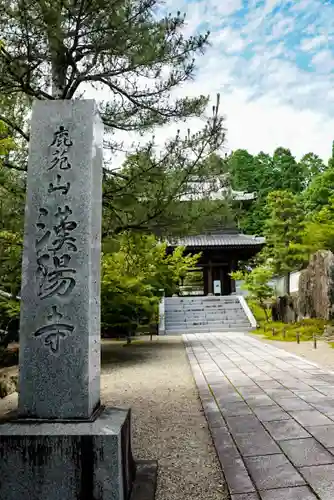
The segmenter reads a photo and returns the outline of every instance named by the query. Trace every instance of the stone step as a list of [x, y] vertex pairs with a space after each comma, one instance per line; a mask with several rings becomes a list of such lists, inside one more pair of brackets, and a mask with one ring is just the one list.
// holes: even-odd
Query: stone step
[[233, 298], [230, 299], [226, 296], [224, 296], [219, 297], [196, 297], [192, 298], [186, 297], [179, 298], [181, 297], [169, 297], [165, 298], [165, 302], [168, 303], [223, 303], [240, 303], [239, 299]]
[[231, 326], [223, 326], [225, 327], [215, 328], [197, 328], [187, 329], [173, 330], [166, 329], [164, 335], [179, 335], [186, 334], [205, 333], [209, 333], [207, 334], [214, 333], [235, 332], [242, 333], [247, 332], [252, 330], [252, 328], [248, 326], [243, 328]]
[[193, 322], [195, 323], [181, 323], [177, 324], [177, 323], [165, 325], [165, 328], [169, 330], [181, 329], [185, 329], [197, 327], [209, 328], [222, 327], [228, 327], [230, 326], [242, 328], [251, 326], [249, 322], [235, 322], [227, 323], [229, 322], [223, 323], [208, 323], [202, 322], [204, 323], [197, 322], [199, 323]]
[[215, 312], [214, 313], [210, 312], [204, 312], [184, 313], [180, 312], [174, 313], [170, 313], [168, 310], [166, 316], [179, 318], [184, 317], [190, 318], [193, 317], [204, 317], [217, 318], [224, 317], [229, 318], [227, 317], [245, 316], [245, 313], [242, 311], [238, 311], [237, 313]]
[[171, 318], [200, 318], [204, 317], [209, 318], [225, 318], [244, 317], [246, 316], [244, 312], [242, 311], [238, 311], [238, 312], [234, 314], [230, 313], [226, 313], [218, 312], [214, 313], [210, 312], [192, 313], [180, 313], [182, 312], [173, 313], [167, 312], [166, 316], [167, 316]]
[[166, 307], [167, 306], [176, 307], [211, 307], [209, 308], [216, 307], [240, 307], [240, 302], [221, 302], [223, 301], [217, 302], [203, 302], [197, 301], [199, 302], [165, 302]]
[[239, 302], [239, 299], [235, 297], [226, 295], [224, 296], [196, 296], [170, 297], [166, 297], [165, 300], [167, 302], [200, 302], [198, 301], [205, 302]]
[[227, 308], [223, 307], [219, 308], [215, 308], [207, 307], [208, 308], [200, 307], [187, 308], [173, 307], [165, 307], [165, 311], [170, 313], [177, 312], [187, 312], [191, 313], [196, 312], [205, 312], [203, 311], [212, 312], [227, 312], [234, 313], [239, 311], [243, 311], [242, 307], [234, 308]]
[[216, 320], [212, 320], [203, 318], [197, 319], [199, 318], [185, 320], [179, 319], [173, 320], [169, 320], [165, 321], [165, 325], [183, 324], [183, 325], [196, 323], [196, 324], [200, 323], [207, 324], [221, 324], [232, 323], [239, 324], [244, 323], [249, 324], [249, 320], [245, 317], [246, 318], [231, 318], [222, 320], [220, 319]]
[[174, 311], [164, 310], [166, 311], [164, 312], [170, 316], [180, 315], [178, 316], [184, 315], [188, 316], [197, 315], [199, 316], [204, 315], [209, 315], [214, 316], [218, 315], [233, 316], [242, 314], [245, 315], [245, 312], [242, 310], [231, 311], [229, 310], [214, 310], [216, 311], [207, 310], [184, 311], [178, 310], [179, 311]]

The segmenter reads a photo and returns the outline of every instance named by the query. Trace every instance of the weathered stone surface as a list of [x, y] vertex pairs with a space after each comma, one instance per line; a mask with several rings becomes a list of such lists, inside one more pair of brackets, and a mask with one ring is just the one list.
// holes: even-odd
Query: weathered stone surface
[[225, 405], [221, 407], [221, 411], [224, 416], [234, 416], [251, 415], [252, 413], [251, 409], [250, 408], [246, 403], [242, 402], [233, 402], [231, 403], [225, 403]]
[[253, 415], [245, 415], [247, 416], [226, 417], [226, 420], [231, 432], [233, 435], [242, 434], [250, 432], [255, 432], [261, 430], [263, 428], [257, 417]]
[[259, 497], [257, 493], [245, 493], [243, 494], [239, 494], [233, 495], [231, 496], [231, 500], [259, 500], [260, 497]]
[[245, 462], [250, 474], [259, 490], [279, 488], [303, 485], [306, 483], [305, 482], [297, 471], [283, 454], [278, 454], [276, 455], [272, 455], [253, 457], [246, 457]]
[[129, 411], [110, 408], [105, 410], [93, 423], [77, 423], [6, 423], [0, 425], [0, 499], [39, 500], [43, 498], [53, 500], [72, 500], [97, 498], [101, 500], [124, 500], [128, 498], [134, 477], [134, 465], [131, 452], [130, 415]]
[[292, 488], [283, 488], [270, 490], [260, 491], [261, 500], [317, 500], [316, 496], [314, 495], [308, 487], [296, 487]]
[[273, 321], [277, 321], [285, 323], [288, 323], [296, 321], [298, 317], [297, 308], [297, 298], [287, 295], [283, 295], [285, 296], [278, 297], [272, 305], [271, 308], [272, 317]]
[[317, 494], [321, 500], [333, 500], [334, 496], [334, 465], [320, 465], [318, 466], [304, 467], [300, 470], [303, 476]]
[[264, 425], [269, 432], [276, 441], [286, 440], [290, 439], [305, 438], [310, 437], [310, 434], [299, 424], [293, 419], [288, 419], [290, 420], [286, 420], [271, 422], [264, 423]]
[[240, 458], [240, 455], [236, 446], [230, 434], [227, 429], [222, 427], [218, 428], [212, 428], [211, 432], [218, 457], [223, 467], [227, 463], [228, 465], [230, 458]]
[[287, 420], [290, 418], [289, 414], [281, 409], [282, 408], [271, 406], [273, 407], [258, 407], [254, 408], [254, 412], [257, 416], [261, 422], [266, 422], [283, 420]]
[[252, 433], [238, 434], [234, 437], [237, 443], [242, 456], [246, 457], [251, 456], [260, 456], [273, 454], [280, 453], [280, 449], [275, 442], [267, 432], [263, 429], [260, 429]]
[[312, 255], [308, 267], [301, 273], [299, 281], [298, 302], [298, 310], [300, 315], [304, 317], [313, 317], [327, 319], [333, 318], [334, 290], [334, 256], [332, 252], [328, 251], [319, 251]]
[[334, 447], [334, 423], [333, 421], [332, 425], [322, 426], [311, 426], [307, 427], [308, 432], [314, 436], [317, 440], [318, 441], [326, 447], [329, 448]]
[[135, 481], [132, 488], [131, 495], [129, 500], [155, 500], [156, 489], [157, 485], [157, 478], [158, 462], [154, 460], [147, 461], [141, 460], [136, 462], [136, 472]]
[[312, 404], [326, 401], [328, 398], [323, 394], [318, 391], [314, 390], [310, 391], [295, 391], [295, 395], [307, 402]]
[[87, 419], [100, 402], [100, 259], [103, 127], [94, 101], [71, 101], [39, 101], [35, 103], [32, 116], [28, 171], [21, 302], [19, 407], [20, 415], [37, 418]]
[[334, 400], [330, 399], [328, 399], [322, 402], [313, 403], [313, 407], [322, 413], [323, 413], [331, 418], [333, 418], [334, 414]]
[[312, 408], [310, 405], [300, 398], [295, 397], [295, 398], [290, 397], [288, 398], [275, 398], [275, 400], [278, 404], [280, 406], [286, 411], [301, 410], [312, 410]]
[[242, 460], [238, 458], [231, 458], [228, 463], [224, 464], [224, 473], [227, 484], [231, 494], [251, 492], [255, 492], [255, 489], [244, 464]]
[[291, 416], [296, 420], [302, 425], [307, 427], [308, 426], [317, 425], [315, 426], [329, 425], [334, 422], [318, 411], [314, 410], [307, 411], [294, 411], [290, 412]]
[[295, 466], [300, 467], [318, 465], [330, 464], [334, 463], [334, 456], [330, 453], [320, 444], [314, 438], [309, 438], [307, 439], [297, 439], [286, 441], [282, 441], [280, 445], [283, 451]]
[[247, 402], [250, 406], [254, 408], [261, 407], [277, 407], [276, 403], [267, 395], [265, 394], [255, 394], [249, 396], [245, 398]]

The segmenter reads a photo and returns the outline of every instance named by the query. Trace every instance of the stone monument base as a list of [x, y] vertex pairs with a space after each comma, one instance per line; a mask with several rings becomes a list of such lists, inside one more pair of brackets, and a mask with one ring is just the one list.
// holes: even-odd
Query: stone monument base
[[154, 499], [157, 467], [155, 462], [139, 462], [137, 468], [132, 456], [131, 443], [131, 421], [130, 410], [111, 408], [102, 408], [93, 421], [71, 422], [10, 419], [0, 423], [0, 499], [13, 500], [106, 500], [124, 500], [140, 498], [133, 492], [144, 489], [137, 486], [135, 479], [148, 483], [149, 500]]

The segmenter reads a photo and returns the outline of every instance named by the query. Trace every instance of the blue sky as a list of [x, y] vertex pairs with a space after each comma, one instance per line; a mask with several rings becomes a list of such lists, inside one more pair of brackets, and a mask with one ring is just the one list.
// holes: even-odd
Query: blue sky
[[227, 138], [227, 149], [245, 148], [254, 154], [262, 150], [272, 153], [277, 146], [288, 147], [297, 158], [311, 150], [327, 160], [331, 153], [331, 143], [334, 137], [334, 0], [167, 0], [164, 5], [169, 12], [180, 10], [186, 12], [186, 23], [185, 32], [189, 35], [209, 29], [211, 33], [211, 45], [205, 56], [198, 59], [198, 68], [194, 82], [187, 84], [181, 92], [189, 95], [208, 94], [214, 98], [217, 92], [221, 92], [221, 112], [226, 116]]

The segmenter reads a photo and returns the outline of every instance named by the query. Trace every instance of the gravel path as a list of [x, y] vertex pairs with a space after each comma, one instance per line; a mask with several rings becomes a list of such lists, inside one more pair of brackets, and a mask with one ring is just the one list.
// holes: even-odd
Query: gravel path
[[[181, 337], [161, 337], [150, 342], [147, 338], [128, 347], [105, 342], [102, 351], [103, 371], [101, 387], [103, 403], [118, 406], [132, 406], [133, 437], [133, 449], [135, 457], [139, 459], [157, 459], [159, 464], [158, 483], [156, 500], [225, 500], [229, 498], [219, 463], [201, 406]], [[0, 401], [0, 413], [16, 406], [18, 398], [14, 395]]]
[[273, 345], [278, 348], [282, 349], [293, 354], [295, 354], [312, 362], [315, 363], [328, 370], [334, 371], [334, 349], [329, 346], [326, 342], [320, 341], [318, 339], [317, 345], [317, 349], [314, 349], [313, 345], [313, 341], [304, 341], [299, 344], [295, 342], [288, 342], [278, 341], [262, 338], [261, 339], [260, 335], [250, 334], [250, 336], [262, 342]]

